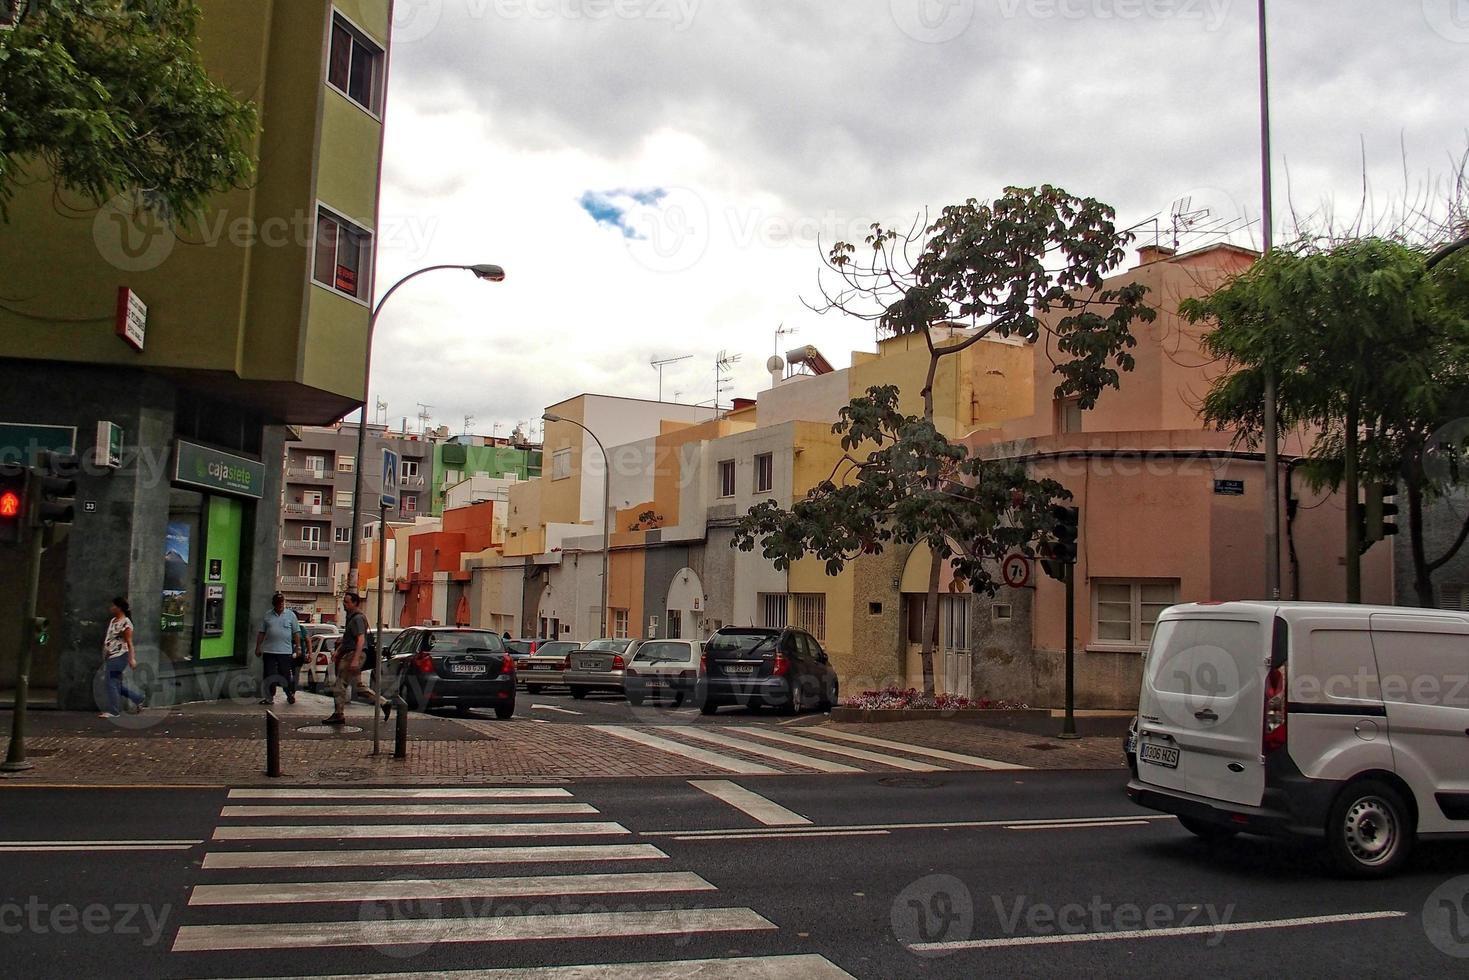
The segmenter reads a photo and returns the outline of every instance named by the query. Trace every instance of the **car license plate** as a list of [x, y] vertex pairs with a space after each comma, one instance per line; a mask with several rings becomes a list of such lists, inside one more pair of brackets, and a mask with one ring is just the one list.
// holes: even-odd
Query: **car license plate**
[[482, 664], [470, 664], [460, 663], [450, 665], [452, 673], [468, 675], [480, 675], [487, 674], [488, 670], [487, 666]]
[[725, 674], [744, 675], [749, 675], [754, 673], [754, 665], [728, 665], [724, 667]]
[[1138, 757], [1142, 761], [1168, 768], [1177, 768], [1181, 751], [1176, 747], [1147, 743], [1142, 745]]

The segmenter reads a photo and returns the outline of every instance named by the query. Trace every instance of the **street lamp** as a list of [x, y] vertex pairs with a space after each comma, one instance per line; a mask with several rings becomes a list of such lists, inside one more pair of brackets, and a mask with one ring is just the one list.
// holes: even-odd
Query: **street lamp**
[[586, 432], [596, 443], [604, 458], [604, 502], [602, 514], [604, 527], [603, 536], [601, 583], [601, 614], [602, 624], [598, 631], [608, 632], [610, 532], [610, 461], [604, 446], [593, 431], [579, 422], [548, 412], [542, 415], [543, 421], [550, 423], [565, 422], [576, 426]]
[[366, 411], [370, 381], [373, 342], [377, 320], [385, 304], [398, 289], [414, 278], [430, 272], [445, 270], [469, 271], [481, 281], [502, 282], [506, 276], [502, 266], [490, 264], [439, 264], [420, 269], [399, 280], [378, 301], [371, 314], [367, 333], [363, 388], [364, 396], [357, 440], [357, 455], [354, 467], [354, 484], [348, 578], [349, 588], [355, 590], [358, 586], [358, 566], [361, 532], [360, 526], [367, 425]]

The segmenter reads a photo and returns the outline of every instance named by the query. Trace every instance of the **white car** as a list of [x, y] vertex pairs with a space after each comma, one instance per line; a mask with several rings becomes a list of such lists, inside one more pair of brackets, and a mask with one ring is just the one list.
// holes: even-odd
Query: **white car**
[[1137, 774], [1128, 784], [1128, 796], [1143, 806], [1177, 815], [1186, 829], [1206, 839], [1245, 833], [1304, 836], [1323, 841], [1334, 865], [1345, 875], [1383, 877], [1402, 867], [1417, 837], [1469, 837], [1469, 614], [1427, 609], [1315, 603], [1229, 602], [1173, 606], [1159, 617], [1145, 663], [1135, 740]]
[[333, 653], [339, 638], [338, 634], [317, 633], [309, 637], [307, 655], [301, 668], [300, 683], [309, 690], [314, 692], [330, 686], [334, 680]]

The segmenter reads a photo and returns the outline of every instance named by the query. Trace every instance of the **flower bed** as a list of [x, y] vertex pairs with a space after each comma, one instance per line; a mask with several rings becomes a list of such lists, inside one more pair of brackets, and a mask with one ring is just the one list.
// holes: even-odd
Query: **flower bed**
[[969, 710], [1024, 710], [1030, 708], [1027, 704], [1014, 700], [981, 698], [976, 699], [950, 694], [939, 694], [930, 699], [915, 688], [906, 689], [888, 688], [880, 691], [865, 691], [844, 700], [842, 707], [866, 710], [923, 709], [946, 711]]

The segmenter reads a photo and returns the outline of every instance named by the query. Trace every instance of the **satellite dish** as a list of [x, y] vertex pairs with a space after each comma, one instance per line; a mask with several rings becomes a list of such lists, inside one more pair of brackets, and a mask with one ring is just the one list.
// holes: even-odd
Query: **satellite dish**
[[773, 355], [767, 362], [767, 371], [772, 374], [783, 371], [785, 364], [784, 360], [778, 355]]

